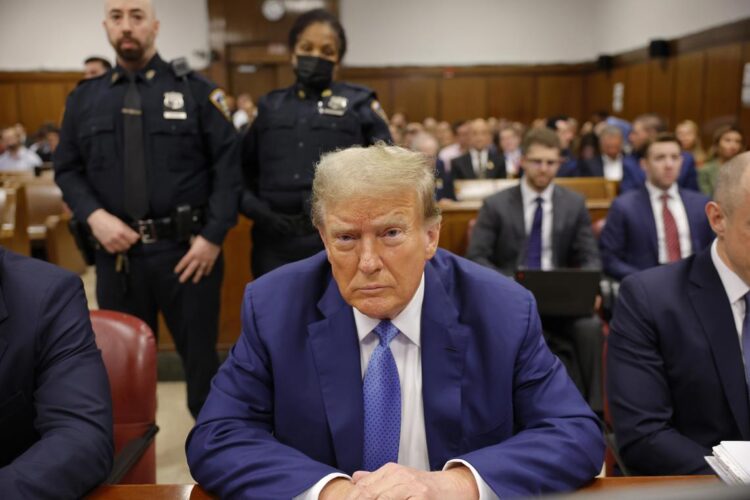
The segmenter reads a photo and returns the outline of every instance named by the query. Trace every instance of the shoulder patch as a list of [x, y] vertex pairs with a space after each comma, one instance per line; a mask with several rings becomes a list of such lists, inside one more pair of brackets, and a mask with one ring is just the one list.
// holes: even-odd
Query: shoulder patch
[[230, 111], [226, 101], [226, 96], [222, 88], [216, 88], [210, 93], [209, 98], [211, 102], [224, 116], [230, 123], [232, 119]]
[[371, 103], [371, 108], [383, 121], [387, 123], [389, 122], [386, 114], [379, 102], [378, 100], [373, 100]]

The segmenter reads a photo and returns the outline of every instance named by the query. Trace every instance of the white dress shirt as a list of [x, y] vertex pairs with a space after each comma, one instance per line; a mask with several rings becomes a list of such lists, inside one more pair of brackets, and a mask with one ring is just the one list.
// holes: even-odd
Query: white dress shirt
[[509, 175], [517, 176], [519, 172], [521, 159], [522, 154], [520, 149], [517, 149], [511, 152], [505, 153], [504, 152], [504, 156], [506, 172]]
[[541, 266], [542, 270], [550, 270], [554, 268], [553, 263], [552, 238], [553, 216], [553, 211], [552, 196], [554, 188], [554, 183], [551, 183], [541, 194], [529, 187], [525, 178], [520, 184], [524, 213], [525, 231], [528, 238], [532, 229], [534, 217], [537, 205], [536, 198], [540, 196], [543, 200], [542, 209], [543, 216], [542, 221], [542, 245]]
[[613, 159], [606, 155], [601, 155], [603, 166], [603, 175], [605, 179], [615, 181], [622, 181], [623, 173], [622, 154]]
[[[679, 193], [678, 185], [675, 182], [666, 192], [670, 196], [667, 205], [675, 220], [679, 237], [681, 255], [682, 259], [692, 254], [692, 247], [689, 224], [685, 208]], [[656, 226], [659, 261], [662, 264], [669, 262], [662, 211], [663, 209], [663, 202], [661, 198], [665, 191], [661, 190], [647, 180], [646, 187], [648, 191], [654, 218]]]
[[437, 157], [443, 162], [445, 169], [446, 173], [449, 173], [451, 169], [451, 163], [452, 159], [456, 158], [462, 155], [462, 152], [459, 143], [453, 143], [441, 149]]
[[715, 239], [711, 246], [711, 258], [719, 276], [730, 303], [739, 340], [740, 348], [742, 350], [742, 332], [746, 309], [744, 297], [750, 290], [750, 286], [743, 281], [739, 276], [726, 265], [719, 255], [717, 249], [717, 240]]
[[0, 171], [17, 171], [31, 171], [36, 167], [40, 167], [43, 163], [41, 159], [37, 154], [22, 145], [16, 152], [15, 154], [11, 154], [11, 151], [6, 151], [0, 155]]
[[[470, 153], [472, 162], [472, 167], [475, 174], [477, 178], [480, 178], [482, 172], [486, 170], [488, 158], [488, 150], [486, 149], [482, 150], [470, 149]], [[486, 166], [482, 169], [482, 165]]]
[[[399, 332], [390, 343], [390, 348], [396, 364], [401, 386], [401, 427], [398, 458], [398, 463], [405, 466], [426, 471], [430, 469], [424, 421], [422, 387], [421, 346], [421, 317], [424, 294], [424, 274], [418, 288], [408, 305], [399, 315], [391, 319], [391, 323], [398, 328]], [[381, 320], [368, 317], [352, 307], [360, 345], [361, 372], [363, 379], [371, 356], [380, 339], [373, 331]], [[468, 467], [477, 482], [480, 500], [494, 500], [498, 498], [474, 468], [465, 460], [450, 460], [444, 465], [443, 471], [461, 463]], [[317, 500], [320, 493], [327, 483], [338, 477], [350, 477], [341, 473], [333, 473], [324, 477], [309, 489], [297, 496], [295, 500]]]

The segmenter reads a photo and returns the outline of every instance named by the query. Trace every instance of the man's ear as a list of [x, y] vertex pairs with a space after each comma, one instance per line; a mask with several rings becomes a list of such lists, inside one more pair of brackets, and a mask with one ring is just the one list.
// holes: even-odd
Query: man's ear
[[437, 251], [439, 240], [439, 236], [441, 224], [439, 220], [429, 225], [426, 229], [426, 252], [427, 260], [431, 259]]
[[709, 201], [704, 208], [710, 225], [715, 234], [719, 237], [723, 238], [726, 228], [726, 217], [719, 204], [714, 201]]

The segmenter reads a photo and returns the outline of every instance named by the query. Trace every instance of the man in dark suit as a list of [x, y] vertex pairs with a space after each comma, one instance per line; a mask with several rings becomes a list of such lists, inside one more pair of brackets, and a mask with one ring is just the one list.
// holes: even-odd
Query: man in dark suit
[[316, 170], [313, 191], [313, 220], [325, 244], [326, 252], [279, 269], [249, 284], [244, 295], [242, 335], [214, 380], [213, 388], [186, 445], [191, 474], [206, 488], [224, 497], [269, 498], [405, 498], [413, 496], [451, 499], [513, 497], [577, 488], [596, 475], [601, 467], [603, 446], [596, 420], [543, 340], [533, 296], [512, 281], [437, 247], [441, 217], [434, 198], [434, 173], [422, 155], [395, 147], [378, 145], [367, 148], [353, 148], [324, 156]]
[[[665, 133], [666, 126], [662, 118], [655, 114], [645, 114], [635, 118], [629, 138], [632, 148], [632, 152], [623, 158], [623, 176], [620, 186], [620, 192], [622, 193], [642, 187], [646, 179], [644, 172], [641, 167], [641, 160], [645, 154], [645, 149], [648, 143], [654, 140], [656, 136]], [[680, 188], [695, 191], [699, 191], [697, 176], [694, 159], [689, 152], [681, 151], [682, 163], [677, 179], [677, 183]]]
[[607, 390], [620, 454], [631, 473], [662, 475], [707, 474], [712, 471], [704, 460], [722, 440], [750, 440], [750, 404], [748, 398], [750, 365], [750, 253], [750, 153], [744, 153], [722, 167], [714, 200], [706, 205], [706, 213], [717, 238], [710, 248], [677, 263], [633, 274], [622, 282], [609, 337]]
[[[599, 269], [601, 265], [584, 198], [578, 194], [554, 184], [553, 180], [561, 163], [559, 138], [549, 129], [531, 130], [523, 140], [521, 165], [524, 175], [519, 186], [502, 191], [485, 199], [473, 230], [467, 253], [469, 259], [512, 277], [515, 270], [525, 267], [538, 269], [573, 268]], [[602, 347], [602, 326], [598, 317], [568, 318], [544, 316], [541, 321], [551, 350], [560, 357], [577, 386], [594, 410], [602, 411], [601, 365]]]
[[79, 498], [106, 479], [112, 465], [113, 452], [111, 402], [107, 374], [95, 342], [81, 280], [69, 273], [44, 262], [14, 254], [0, 247], [0, 495], [4, 498]]
[[484, 119], [476, 119], [470, 123], [470, 148], [467, 153], [452, 160], [450, 173], [454, 179], [489, 179], [506, 178], [506, 171], [504, 157], [499, 154], [492, 144], [492, 137], [489, 125]]
[[704, 208], [708, 200], [703, 194], [678, 187], [677, 182], [682, 162], [679, 143], [673, 135], [663, 134], [647, 144], [641, 163], [648, 181], [639, 188], [623, 194], [616, 198], [608, 212], [606, 223], [599, 240], [604, 272], [618, 281], [633, 272], [684, 258], [707, 247], [713, 239], [713, 234], [706, 218]]
[[601, 154], [589, 159], [584, 159], [579, 162], [578, 167], [578, 176], [585, 177], [603, 177], [608, 180], [617, 181], [621, 181], [623, 176], [623, 156], [622, 152], [623, 142], [623, 137], [622, 132], [619, 127], [612, 125], [605, 125], [599, 134], [599, 141]]

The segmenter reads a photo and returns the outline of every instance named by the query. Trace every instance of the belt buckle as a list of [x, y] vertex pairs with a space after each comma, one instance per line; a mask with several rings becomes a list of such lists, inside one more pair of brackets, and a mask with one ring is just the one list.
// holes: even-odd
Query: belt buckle
[[148, 244], [153, 243], [157, 241], [157, 238], [155, 224], [153, 219], [147, 219], [149, 220], [138, 221], [138, 230], [142, 244]]

